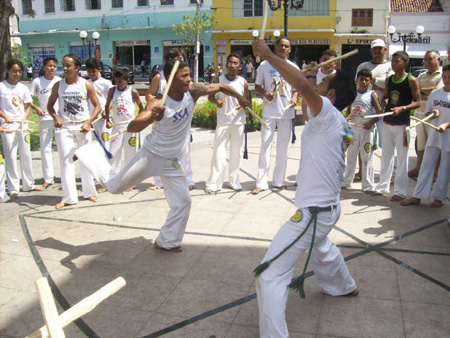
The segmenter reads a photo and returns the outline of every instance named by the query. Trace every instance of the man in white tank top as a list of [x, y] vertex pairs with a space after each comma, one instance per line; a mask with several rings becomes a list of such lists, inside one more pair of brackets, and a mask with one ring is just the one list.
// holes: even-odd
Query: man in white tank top
[[[75, 155], [107, 190], [113, 193], [120, 193], [132, 186], [151, 176], [160, 176], [164, 186], [164, 192], [170, 208], [166, 221], [154, 243], [155, 248], [176, 252], [182, 252], [181, 243], [190, 213], [191, 201], [185, 171], [180, 163], [180, 158], [183, 154], [185, 142], [190, 132], [191, 121], [195, 103], [199, 97], [206, 95], [214, 95], [220, 91], [227, 95], [236, 97], [242, 106], [251, 106], [249, 102], [235, 91], [232, 87], [224, 84], [214, 84], [206, 85], [199, 83], [191, 83], [189, 64], [181, 61], [170, 88], [164, 107], [160, 107], [161, 100], [153, 99], [147, 105], [144, 111], [128, 125], [128, 132], [139, 132], [150, 125], [156, 120], [156, 125], [152, 131], [146, 138], [143, 145], [132, 159], [118, 172], [113, 171], [98, 143], [92, 143], [77, 150]], [[166, 62], [163, 73], [168, 77], [176, 60]]]
[[[246, 117], [242, 108], [238, 104], [238, 100], [233, 97], [229, 97], [219, 93], [217, 98], [214, 96], [208, 96], [209, 101], [216, 104], [218, 108], [217, 113], [217, 125], [215, 133], [213, 156], [211, 162], [211, 172], [206, 184], [205, 192], [209, 194], [222, 189], [227, 158], [226, 149], [228, 141], [230, 145], [229, 176], [229, 181], [228, 186], [232, 189], [238, 191], [242, 189], [239, 179], [239, 174], [241, 158], [241, 152], [243, 141], [244, 129], [246, 121]], [[248, 85], [246, 80], [237, 74], [241, 67], [241, 60], [238, 54], [230, 54], [227, 59], [226, 69], [227, 69], [226, 75], [219, 76], [219, 82], [227, 84], [233, 87], [237, 92], [245, 97], [248, 97]]]

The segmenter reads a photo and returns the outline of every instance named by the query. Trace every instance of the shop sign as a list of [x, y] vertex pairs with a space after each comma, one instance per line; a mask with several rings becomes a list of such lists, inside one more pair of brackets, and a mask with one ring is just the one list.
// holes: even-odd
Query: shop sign
[[331, 41], [330, 39], [291, 39], [291, 45], [330, 45]]
[[150, 45], [150, 41], [148, 40], [137, 40], [135, 41], [116, 41], [115, 43], [116, 47], [127, 46], [148, 46]]
[[233, 45], [253, 45], [251, 44], [255, 41], [254, 40], [250, 39], [243, 40], [245, 39], [240, 40], [232, 39], [231, 41], [230, 39], [230, 44]]
[[373, 39], [361, 38], [348, 38], [346, 44], [355, 45], [367, 45], [372, 43]]

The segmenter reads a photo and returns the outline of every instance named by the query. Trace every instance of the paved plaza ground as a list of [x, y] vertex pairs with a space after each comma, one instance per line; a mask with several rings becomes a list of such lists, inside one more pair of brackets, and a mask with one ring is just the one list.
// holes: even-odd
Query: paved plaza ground
[[[197, 189], [191, 192], [192, 209], [183, 243], [184, 253], [171, 253], [155, 249], [152, 245], [167, 214], [168, 208], [163, 191], [148, 191], [152, 177], [138, 185], [135, 190], [118, 195], [102, 193], [97, 203], [80, 200], [79, 204], [59, 210], [53, 208], [62, 195], [59, 181], [44, 192], [21, 193], [17, 202], [0, 205], [0, 337], [26, 337], [44, 324], [34, 281], [43, 276], [49, 279], [60, 313], [119, 276], [124, 276], [127, 285], [77, 322], [64, 329], [67, 337], [133, 338], [138, 337], [247, 338], [258, 337], [258, 313], [253, 270], [260, 262], [274, 235], [283, 223], [294, 214], [295, 179], [300, 157], [300, 136], [303, 126], [297, 126], [297, 143], [290, 146], [287, 175], [289, 186], [287, 191], [269, 190], [254, 196], [249, 193], [255, 185], [260, 139], [258, 132], [248, 135], [249, 160], [243, 160], [240, 176], [244, 191], [236, 192], [226, 188], [216, 194], [208, 195], [203, 192], [209, 172], [214, 133], [194, 128], [191, 155]], [[341, 195], [342, 215], [329, 237], [338, 245], [361, 292], [358, 297], [332, 297], [323, 294], [311, 272], [306, 280], [306, 300], [290, 290], [287, 308], [287, 320], [292, 338], [408, 337], [448, 337], [450, 332], [450, 224], [450, 203], [448, 199], [440, 209], [430, 209], [431, 200], [423, 201], [420, 206], [404, 207], [390, 200], [390, 196], [374, 197], [363, 194], [357, 182]], [[32, 152], [36, 178], [41, 178], [40, 153]], [[379, 175], [381, 150], [377, 150], [375, 158], [376, 180]], [[296, 267], [295, 276], [299, 276], [303, 267], [303, 260]], [[416, 181], [410, 179], [408, 197], [412, 193]], [[411, 148], [410, 166], [415, 163], [415, 153]], [[56, 151], [53, 162], [58, 163]]]

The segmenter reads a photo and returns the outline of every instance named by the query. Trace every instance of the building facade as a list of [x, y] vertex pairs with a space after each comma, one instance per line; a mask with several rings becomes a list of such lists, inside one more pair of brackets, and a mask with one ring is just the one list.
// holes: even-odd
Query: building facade
[[[59, 61], [66, 53], [76, 53], [84, 60], [90, 55], [99, 58], [103, 63], [111, 66], [116, 65], [126, 66], [135, 70], [138, 76], [141, 69], [141, 63], [144, 59], [147, 71], [152, 65], [163, 64], [163, 55], [168, 49], [186, 44], [181, 37], [173, 32], [173, 28], [181, 22], [183, 14], [196, 15], [197, 0], [60, 0], [44, 0], [40, 1], [24, 0], [18, 0], [16, 11], [19, 16], [19, 34], [24, 48], [29, 50], [33, 58], [33, 65], [36, 70], [41, 67], [43, 58], [53, 54]], [[203, 65], [212, 62], [213, 55], [212, 40], [212, 34], [203, 32], [200, 36], [201, 44], [199, 62], [199, 69], [203, 69]], [[88, 31], [88, 36], [85, 42], [92, 41], [92, 34], [95, 30], [100, 36], [95, 46], [84, 45], [79, 35], [82, 30]], [[211, 15], [211, 0], [201, 0], [201, 11], [206, 11]]]

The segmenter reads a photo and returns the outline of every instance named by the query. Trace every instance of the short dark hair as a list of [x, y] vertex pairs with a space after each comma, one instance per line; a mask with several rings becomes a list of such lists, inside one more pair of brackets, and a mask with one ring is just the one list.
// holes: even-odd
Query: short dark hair
[[290, 39], [286, 36], [279, 36], [281, 37], [277, 38], [275, 44], [277, 45], [279, 44], [282, 39], [283, 41], [283, 39], [288, 41], [290, 44], [290, 45], [292, 44]]
[[175, 63], [175, 61], [179, 61], [180, 62], [178, 70], [179, 69], [186, 67], [189, 67], [189, 64], [185, 61], [172, 59], [172, 60], [167, 61], [164, 65], [164, 69], [163, 70], [165, 78], [168, 80], [170, 76], [170, 74]]
[[43, 61], [43, 65], [45, 66], [48, 62], [53, 61], [56, 63], [58, 63], [58, 62], [57, 58], [53, 56], [48, 56], [50, 57], [46, 57]]
[[329, 82], [328, 89], [334, 89], [336, 97], [334, 105], [337, 109], [341, 111], [354, 101], [357, 93], [354, 79], [349, 76], [348, 74], [341, 70], [337, 70], [335, 74], [331, 75], [330, 74], [331, 78]]
[[358, 70], [357, 77], [357, 78], [361, 76], [365, 77], [369, 77], [372, 78], [373, 76], [371, 70], [367, 68], [364, 68], [359, 71]]
[[392, 58], [396, 56], [401, 58], [404, 62], [408, 62], [409, 64], [409, 56], [406, 52], [402, 51], [399, 51], [395, 52], [392, 56]]
[[339, 56], [335, 53], [337, 52], [332, 49], [327, 49], [322, 51], [320, 57], [323, 57], [325, 55], [329, 55], [335, 57]]
[[81, 67], [82, 63], [81, 59], [79, 55], [72, 53], [68, 53], [70, 54], [66, 54], [63, 58], [68, 57], [68, 58], [72, 58], [74, 62], [75, 66], [77, 66]]
[[238, 61], [242, 64], [241, 56], [237, 53], [230, 53], [227, 57], [227, 63], [228, 61], [231, 57], [235, 57], [236, 58], [240, 60]]
[[184, 49], [175, 47], [176, 48], [172, 48], [166, 53], [165, 58], [165, 60], [168, 61], [174, 59], [178, 56], [182, 56], [185, 62], [187, 60], [187, 56], [185, 51]]
[[114, 78], [122, 78], [126, 80], [129, 80], [130, 78], [129, 69], [125, 67], [120, 67], [122, 68], [116, 68], [118, 69], [114, 70], [113, 75]]
[[96, 58], [90, 58], [85, 61], [86, 66], [86, 69], [101, 69], [102, 67], [102, 63]]
[[6, 65], [7, 70], [11, 69], [13, 67], [11, 66], [18, 65], [20, 67], [21, 71], [24, 71], [24, 66], [22, 62], [20, 60], [16, 59], [9, 59]]

